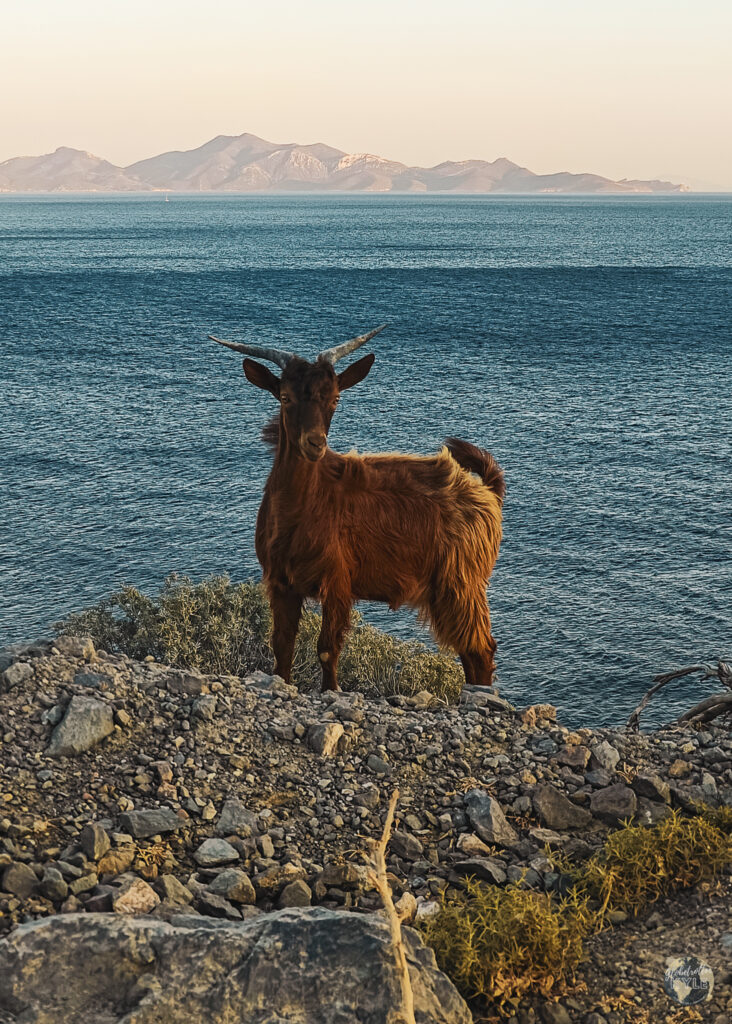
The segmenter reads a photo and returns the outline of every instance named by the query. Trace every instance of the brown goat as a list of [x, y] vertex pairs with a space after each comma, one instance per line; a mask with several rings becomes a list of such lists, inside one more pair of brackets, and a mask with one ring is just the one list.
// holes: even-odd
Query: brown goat
[[320, 354], [314, 364], [283, 351], [214, 340], [231, 348], [275, 362], [284, 369], [280, 379], [262, 364], [246, 358], [242, 364], [249, 382], [271, 393], [280, 403], [279, 415], [266, 427], [263, 436], [275, 449], [274, 463], [265, 490], [256, 525], [256, 548], [272, 607], [275, 671], [289, 681], [297, 630], [304, 598], [317, 598], [322, 604], [322, 628], [318, 643], [324, 689], [338, 690], [337, 665], [354, 600], [385, 601], [393, 610], [404, 604], [416, 609], [431, 624], [437, 641], [458, 651], [468, 684], [491, 685], [495, 647], [485, 589], [499, 553], [504, 485], [502, 470], [490, 454], [456, 438], [448, 439], [440, 453], [432, 456], [338, 454], [327, 446], [327, 435], [341, 392], [366, 378], [375, 356], [367, 355], [337, 374], [332, 364], [382, 330], [385, 326]]

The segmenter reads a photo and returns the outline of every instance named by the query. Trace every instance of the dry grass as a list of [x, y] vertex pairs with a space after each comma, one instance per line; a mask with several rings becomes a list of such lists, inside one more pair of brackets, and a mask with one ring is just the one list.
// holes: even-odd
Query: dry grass
[[627, 825], [609, 836], [601, 850], [594, 854], [583, 867], [576, 883], [577, 890], [588, 895], [600, 904], [600, 915], [617, 910], [636, 916], [663, 897], [715, 876], [732, 860], [732, 842], [729, 836], [713, 823], [716, 811], [705, 809], [702, 814], [687, 818], [677, 811], [651, 828]]
[[447, 973], [464, 997], [495, 1003], [501, 1012], [509, 1016], [522, 997], [529, 993], [555, 998], [570, 989], [583, 953], [583, 939], [595, 929], [595, 916], [587, 900], [573, 896], [561, 900], [514, 885], [501, 888], [468, 880], [465, 893], [445, 900], [438, 914], [430, 918], [421, 926], [425, 941], [433, 947], [440, 968]]

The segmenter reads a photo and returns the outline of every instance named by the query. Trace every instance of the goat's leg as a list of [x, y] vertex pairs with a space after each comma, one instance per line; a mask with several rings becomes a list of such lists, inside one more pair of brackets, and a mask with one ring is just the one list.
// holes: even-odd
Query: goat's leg
[[485, 593], [481, 588], [455, 590], [442, 587], [434, 595], [429, 607], [429, 612], [436, 638], [441, 643], [452, 647], [459, 653], [468, 685], [491, 686], [495, 669], [494, 658], [496, 643], [492, 636], [490, 614]]
[[274, 622], [272, 645], [275, 658], [275, 673], [281, 676], [286, 682], [290, 681], [292, 663], [297, 632], [302, 612], [302, 596], [290, 587], [284, 586], [270, 586], [270, 601]]
[[318, 653], [322, 668], [322, 690], [340, 690], [337, 679], [337, 664], [345, 635], [350, 626], [351, 598], [348, 596], [331, 593], [323, 600], [322, 611], [322, 626], [317, 647]]

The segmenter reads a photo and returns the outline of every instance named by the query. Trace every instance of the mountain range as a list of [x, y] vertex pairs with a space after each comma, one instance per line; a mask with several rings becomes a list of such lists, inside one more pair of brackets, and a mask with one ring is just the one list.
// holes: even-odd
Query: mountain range
[[491, 162], [480, 160], [446, 161], [429, 168], [415, 167], [367, 153], [350, 154], [321, 143], [309, 145], [272, 143], [248, 133], [237, 136], [218, 136], [194, 150], [172, 151], [121, 167], [84, 151], [63, 147], [48, 155], [12, 158], [0, 163], [0, 192], [118, 192], [159, 190], [169, 192], [434, 192], [467, 193], [636, 193], [689, 191], [687, 186], [659, 180], [614, 180], [592, 173], [537, 174], [503, 157]]

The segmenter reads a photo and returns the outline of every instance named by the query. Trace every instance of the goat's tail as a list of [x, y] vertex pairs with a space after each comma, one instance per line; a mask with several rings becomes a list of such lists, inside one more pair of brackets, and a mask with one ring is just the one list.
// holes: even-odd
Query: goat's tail
[[445, 444], [453, 458], [464, 468], [478, 475], [486, 486], [495, 493], [502, 505], [506, 488], [503, 470], [491, 454], [465, 441], [454, 437], [446, 438]]

